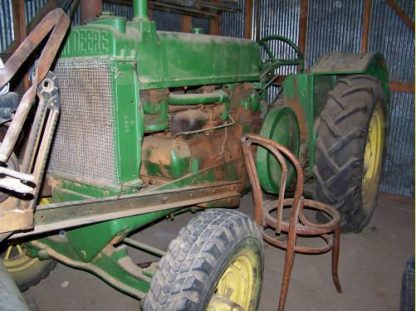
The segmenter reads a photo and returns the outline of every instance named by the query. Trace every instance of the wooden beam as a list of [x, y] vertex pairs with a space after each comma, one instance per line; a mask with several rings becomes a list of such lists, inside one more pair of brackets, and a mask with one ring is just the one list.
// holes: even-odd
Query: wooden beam
[[192, 26], [192, 17], [190, 16], [183, 15], [182, 18], [182, 32], [189, 33], [191, 32]]
[[[23, 42], [26, 37], [27, 33], [26, 24], [25, 9], [25, 5], [24, 0], [16, 0], [12, 2], [13, 25], [14, 35], [14, 40], [16, 48]], [[23, 79], [23, 86], [25, 90], [29, 89], [30, 85], [28, 73], [25, 73]]]
[[210, 20], [210, 34], [213, 35], [220, 35], [221, 31], [220, 30], [220, 16], [218, 15]]
[[244, 31], [244, 37], [247, 39], [252, 39], [252, 28], [253, 8], [253, 0], [246, 0], [245, 2], [245, 6]]
[[301, 0], [300, 5], [300, 9], [299, 28], [299, 32], [298, 45], [301, 52], [302, 52], [304, 56], [306, 52], [307, 30], [307, 26], [308, 10], [308, 0]]
[[[210, 20], [210, 34], [213, 35], [220, 35], [221, 31], [220, 28], [221, 23], [221, 19], [219, 14], [216, 15], [216, 16], [211, 19]], [[218, 0], [213, 0], [212, 3], [217, 3], [220, 1]]]
[[103, 6], [103, 0], [81, 0], [80, 3], [80, 20], [81, 24], [84, 24], [94, 19], [101, 14]]
[[20, 44], [25, 38], [27, 33], [26, 32], [26, 24], [25, 11], [24, 0], [16, 0], [12, 2], [13, 24], [14, 34], [15, 40]]
[[363, 53], [367, 53], [368, 51], [369, 32], [370, 28], [371, 12], [372, 4], [372, 0], [364, 0], [364, 6], [362, 20], [362, 34], [360, 52]]
[[[414, 198], [407, 197], [391, 194], [383, 192], [380, 192], [380, 196], [382, 199], [383, 200], [387, 200], [404, 204], [414, 205], [415, 203], [415, 202]], [[411, 211], [410, 208], [409, 211]]]
[[415, 93], [415, 83], [413, 82], [414, 83], [402, 82], [392, 81], [388, 84], [390, 85], [390, 90], [394, 92], [402, 92], [411, 93]]
[[413, 20], [408, 16], [394, 0], [386, 0], [387, 3], [393, 10], [402, 20], [408, 28], [415, 32], [415, 24]]

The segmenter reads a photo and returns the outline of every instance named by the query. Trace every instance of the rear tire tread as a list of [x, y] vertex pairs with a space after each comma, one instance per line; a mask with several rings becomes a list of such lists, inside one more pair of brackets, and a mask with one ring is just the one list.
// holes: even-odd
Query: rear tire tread
[[370, 219], [373, 209], [368, 214], [364, 210], [362, 204], [362, 193], [361, 195], [363, 172], [365, 143], [367, 138], [369, 122], [377, 102], [384, 103], [384, 94], [379, 81], [372, 76], [356, 75], [338, 80], [333, 90], [328, 93], [328, 100], [320, 115], [317, 128], [316, 158], [313, 170], [315, 182], [314, 193], [315, 198], [326, 203], [334, 205], [341, 214], [342, 218], [342, 228], [344, 232], [352, 231], [359, 232], [363, 229]]

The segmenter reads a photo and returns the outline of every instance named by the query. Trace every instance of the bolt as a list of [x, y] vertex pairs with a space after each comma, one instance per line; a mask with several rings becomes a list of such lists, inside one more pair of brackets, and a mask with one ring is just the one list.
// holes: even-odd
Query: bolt
[[80, 253], [81, 257], [84, 259], [86, 259], [87, 255], [87, 254], [85, 250], [81, 250]]
[[39, 259], [43, 260], [44, 259], [48, 259], [50, 257], [48, 251], [45, 249], [43, 249], [39, 251], [38, 254]]

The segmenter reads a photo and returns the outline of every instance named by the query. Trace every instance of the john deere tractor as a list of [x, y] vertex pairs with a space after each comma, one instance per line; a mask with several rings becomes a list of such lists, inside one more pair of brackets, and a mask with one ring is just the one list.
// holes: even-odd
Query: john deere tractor
[[[386, 106], [389, 100], [388, 75], [382, 55], [333, 53], [324, 56], [308, 71], [303, 70], [303, 57], [296, 45], [285, 37], [273, 36], [256, 41], [192, 33], [156, 32], [155, 23], [147, 18], [147, 0], [135, 0], [133, 21], [106, 13], [85, 25], [71, 28], [54, 63], [37, 88], [37, 95], [60, 112], [48, 155], [48, 162], [41, 185], [28, 177], [39, 171], [29, 171], [12, 152], [3, 161], [2, 178], [23, 183], [3, 197], [0, 209], [0, 233], [9, 232], [3, 244], [3, 262], [22, 290], [26, 289], [47, 275], [57, 261], [72, 267], [92, 272], [117, 289], [142, 301], [143, 310], [230, 310], [237, 305], [242, 310], [254, 310], [258, 307], [263, 269], [263, 244], [257, 227], [249, 217], [231, 208], [238, 207], [241, 194], [249, 189], [239, 138], [246, 133], [257, 133], [285, 145], [301, 160], [311, 190], [309, 195], [336, 207], [341, 214], [343, 231], [359, 232], [364, 228], [373, 213], [379, 187], [385, 142]], [[167, 251], [135, 241], [128, 236], [166, 216], [190, 210], [200, 211], [170, 244]], [[259, 148], [257, 152], [257, 163], [263, 191], [276, 195], [279, 190], [280, 167], [271, 155]], [[128, 255], [126, 244], [162, 257], [160, 261], [145, 267], [136, 265]], [[300, 73], [287, 76], [275, 101], [267, 102], [268, 89], [276, 84], [281, 66], [297, 66]], [[276, 39], [295, 51], [297, 59], [283, 59], [273, 54], [270, 43]], [[22, 193], [21, 187], [34, 188], [42, 186], [42, 192]], [[4, 142], [8, 136], [15, 120], [11, 114]], [[37, 139], [40, 150], [32, 153], [32, 159], [45, 150]], [[38, 198], [50, 195], [46, 205], [40, 204]], [[24, 203], [36, 199], [36, 208]], [[43, 71], [35, 66], [33, 77]], [[296, 177], [291, 171], [289, 178], [293, 182]], [[15, 139], [16, 146], [25, 139]], [[43, 134], [50, 128], [43, 126]]]

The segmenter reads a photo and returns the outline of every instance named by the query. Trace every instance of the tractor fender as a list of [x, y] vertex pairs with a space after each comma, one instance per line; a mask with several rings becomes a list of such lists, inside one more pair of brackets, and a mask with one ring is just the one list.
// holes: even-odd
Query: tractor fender
[[310, 70], [310, 72], [316, 75], [324, 74], [325, 75], [341, 75], [364, 74], [373, 76], [381, 82], [386, 97], [388, 100], [390, 96], [389, 85], [389, 79], [387, 67], [383, 55], [379, 53], [371, 53], [359, 54], [335, 52], [333, 53], [328, 53], [321, 56], [314, 66]]

